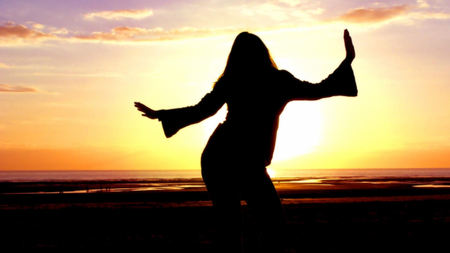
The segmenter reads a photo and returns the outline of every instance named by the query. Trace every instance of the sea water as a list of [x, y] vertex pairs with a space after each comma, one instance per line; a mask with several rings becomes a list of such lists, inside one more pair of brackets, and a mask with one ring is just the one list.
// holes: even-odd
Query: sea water
[[[0, 171], [0, 182], [26, 182], [49, 181], [64, 181], [105, 180], [136, 180], [159, 179], [201, 179], [201, 170], [106, 170], [73, 171], [67, 170], [60, 170], [58, 171]], [[271, 178], [389, 178], [396, 177], [400, 178], [429, 177], [434, 177], [439, 178], [446, 177], [450, 177], [450, 168], [442, 168], [438, 169], [434, 168], [423, 168], [419, 169], [306, 169], [274, 170]]]

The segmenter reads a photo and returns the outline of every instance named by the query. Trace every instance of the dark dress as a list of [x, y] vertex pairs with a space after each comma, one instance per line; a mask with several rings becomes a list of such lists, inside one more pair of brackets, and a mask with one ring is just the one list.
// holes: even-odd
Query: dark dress
[[[285, 70], [262, 73], [248, 77], [243, 76], [236, 80], [228, 81], [223, 78], [216, 84], [211, 92], [205, 95], [197, 105], [175, 109], [158, 111], [158, 117], [161, 121], [166, 137], [170, 137], [182, 128], [201, 121], [213, 115], [226, 103], [228, 107], [228, 113], [225, 121], [218, 126], [210, 138], [203, 152], [201, 162], [202, 176], [214, 205], [218, 211], [219, 221], [224, 229], [224, 239], [230, 250], [239, 246], [229, 242], [234, 240], [229, 232], [236, 230], [240, 223], [240, 199], [247, 200], [249, 208], [253, 208], [261, 221], [262, 230], [273, 230], [276, 224], [282, 224], [282, 210], [280, 201], [273, 185], [266, 171], [266, 167], [271, 163], [275, 145], [276, 135], [280, 115], [287, 103], [294, 100], [314, 100], [338, 95], [349, 96], [357, 96], [357, 89], [355, 79], [350, 63], [343, 61], [336, 70], [320, 83], [314, 84], [299, 80]], [[239, 243], [236, 234], [234, 242]], [[268, 246], [267, 251], [275, 252]]]

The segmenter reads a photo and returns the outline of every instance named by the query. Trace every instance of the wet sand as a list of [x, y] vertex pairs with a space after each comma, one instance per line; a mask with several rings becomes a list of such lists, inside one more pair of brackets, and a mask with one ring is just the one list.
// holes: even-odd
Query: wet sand
[[[123, 250], [127, 252], [212, 252], [215, 229], [211, 203], [200, 179], [185, 180], [161, 180], [57, 182], [0, 182], [0, 211], [1, 237], [0, 250], [6, 252], [25, 250]], [[424, 178], [341, 178], [335, 179], [297, 178], [274, 180], [285, 210], [286, 225], [282, 232], [284, 241], [282, 246], [285, 252], [369, 252], [393, 250], [400, 252], [432, 252], [448, 250], [448, 239], [450, 235], [450, 195], [450, 178]], [[253, 222], [251, 212], [243, 202], [244, 226], [244, 237], [246, 241], [252, 241]]]

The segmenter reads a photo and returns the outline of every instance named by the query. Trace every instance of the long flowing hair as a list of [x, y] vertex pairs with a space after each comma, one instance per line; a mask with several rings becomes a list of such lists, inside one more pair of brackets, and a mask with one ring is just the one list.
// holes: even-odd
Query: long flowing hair
[[251, 78], [256, 76], [260, 76], [278, 69], [269, 52], [269, 51], [261, 39], [257, 36], [251, 33], [245, 32], [241, 32], [235, 39], [228, 57], [226, 66], [223, 72], [219, 77], [216, 84], [222, 81], [234, 81], [238, 79], [247, 77]]

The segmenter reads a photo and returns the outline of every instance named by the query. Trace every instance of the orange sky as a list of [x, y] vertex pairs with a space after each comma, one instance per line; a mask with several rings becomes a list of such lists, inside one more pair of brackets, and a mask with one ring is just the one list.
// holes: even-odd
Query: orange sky
[[213, 117], [197, 125], [188, 127], [169, 139], [165, 139], [159, 122], [141, 117], [133, 106], [133, 101], [139, 101], [155, 109], [171, 108], [195, 104], [208, 92], [223, 69], [234, 38], [239, 31], [247, 30], [260, 36], [269, 48], [276, 63], [282, 69], [286, 69], [300, 79], [315, 82], [322, 80], [336, 68], [345, 55], [342, 34], [344, 28], [349, 28], [357, 53], [353, 66], [360, 94], [355, 98], [338, 97], [312, 102], [291, 102], [282, 115], [272, 169], [325, 168], [450, 168], [450, 101], [448, 97], [450, 90], [450, 32], [450, 4], [444, 1], [349, 1], [337, 6], [336, 1], [218, 1], [213, 4], [208, 1], [102, 1], [86, 1], [44, 1], [1, 1], [0, 6], [0, 131], [0, 170], [181, 169], [200, 169], [200, 155], [209, 135], [226, 114], [225, 107]]

